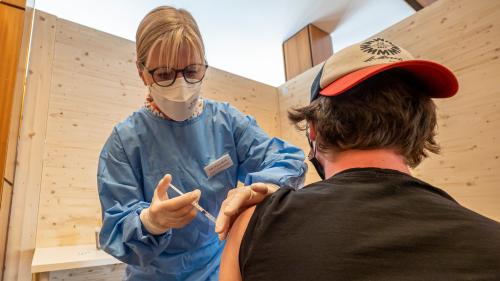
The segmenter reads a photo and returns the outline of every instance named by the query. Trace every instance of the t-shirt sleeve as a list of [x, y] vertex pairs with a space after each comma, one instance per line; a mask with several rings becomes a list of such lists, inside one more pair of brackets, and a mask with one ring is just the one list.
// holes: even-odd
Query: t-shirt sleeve
[[[281, 230], [286, 229], [290, 226], [286, 219], [287, 213], [291, 212], [289, 206], [291, 194], [297, 191], [290, 188], [281, 188], [267, 198], [257, 206], [249, 222], [241, 243], [239, 255], [239, 261], [241, 273], [245, 280], [258, 280], [259, 276], [256, 276], [261, 272], [260, 267], [272, 268], [268, 261], [264, 264], [258, 260], [262, 257], [268, 257], [273, 254], [273, 245], [280, 242]], [[275, 262], [279, 262], [279, 258]], [[248, 276], [250, 274], [255, 276]]]

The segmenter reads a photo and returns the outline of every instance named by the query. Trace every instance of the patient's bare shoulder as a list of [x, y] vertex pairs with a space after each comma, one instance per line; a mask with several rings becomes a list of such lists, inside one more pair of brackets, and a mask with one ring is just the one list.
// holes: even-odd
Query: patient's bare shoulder
[[233, 281], [237, 281], [242, 280], [241, 277], [239, 263], [239, 251], [242, 239], [248, 225], [249, 221], [255, 210], [255, 206], [249, 208], [240, 214], [233, 224], [229, 233], [226, 240], [226, 244], [221, 258], [220, 273], [220, 281], [230, 280]]

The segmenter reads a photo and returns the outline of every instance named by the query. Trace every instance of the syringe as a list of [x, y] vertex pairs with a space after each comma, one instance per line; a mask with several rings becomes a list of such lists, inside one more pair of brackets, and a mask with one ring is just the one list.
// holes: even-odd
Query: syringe
[[[197, 203], [198, 202], [193, 202], [192, 205], [197, 209], [211, 221], [215, 224], [216, 220], [214, 216], [212, 215]], [[170, 188], [171, 188], [177, 193], [180, 195], [184, 195], [184, 193], [177, 188], [172, 184], [170, 184]]]

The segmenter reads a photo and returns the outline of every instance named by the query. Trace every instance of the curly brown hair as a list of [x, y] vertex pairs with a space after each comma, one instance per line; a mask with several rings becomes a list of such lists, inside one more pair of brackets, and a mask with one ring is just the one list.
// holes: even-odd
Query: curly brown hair
[[330, 149], [346, 150], [353, 149], [358, 149], [362, 150], [388, 148], [394, 149], [405, 158], [408, 165], [413, 168], [420, 164], [422, 160], [428, 156], [428, 152], [439, 153], [440, 148], [435, 140], [437, 123], [436, 116], [436, 107], [431, 98], [427, 95], [425, 86], [421, 83], [410, 73], [400, 69], [392, 69], [373, 76], [340, 95], [331, 97], [320, 96], [306, 106], [289, 110], [288, 115], [289, 120], [301, 131], [307, 128], [301, 121], [312, 122], [316, 130], [318, 150], [324, 152]]

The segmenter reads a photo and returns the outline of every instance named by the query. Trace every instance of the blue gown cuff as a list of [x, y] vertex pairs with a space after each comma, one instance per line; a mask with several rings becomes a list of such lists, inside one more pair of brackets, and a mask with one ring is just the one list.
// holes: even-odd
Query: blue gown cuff
[[137, 230], [136, 237], [141, 241], [149, 245], [152, 245], [155, 249], [155, 251], [162, 252], [165, 250], [170, 242], [172, 234], [172, 229], [170, 229], [166, 232], [162, 234], [156, 235], [149, 233], [142, 223], [140, 219], [140, 215], [141, 211], [150, 206], [142, 206], [136, 210], [136, 215], [132, 216], [133, 223], [131, 224], [138, 226], [136, 229]]

